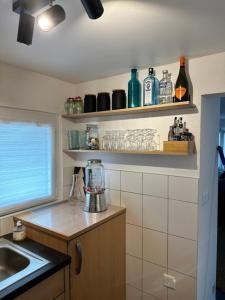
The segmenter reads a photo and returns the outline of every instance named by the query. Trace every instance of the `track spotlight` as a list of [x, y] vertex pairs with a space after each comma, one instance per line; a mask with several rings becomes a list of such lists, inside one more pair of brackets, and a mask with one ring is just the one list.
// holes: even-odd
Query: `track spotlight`
[[21, 12], [20, 15], [18, 32], [17, 39], [18, 42], [28, 45], [32, 45], [34, 27], [35, 19], [34, 17], [28, 14]]
[[49, 31], [59, 24], [60, 23], [64, 21], [66, 16], [64, 9], [59, 5], [56, 5], [52, 6], [44, 12], [38, 17], [38, 24], [40, 28], [44, 31]]
[[97, 19], [103, 15], [104, 9], [100, 0], [81, 0], [82, 3], [90, 19]]

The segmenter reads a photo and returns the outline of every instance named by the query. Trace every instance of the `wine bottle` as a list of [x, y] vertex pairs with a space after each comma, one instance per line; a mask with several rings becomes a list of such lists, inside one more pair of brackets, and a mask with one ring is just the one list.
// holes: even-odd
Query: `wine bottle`
[[186, 57], [182, 56], [180, 58], [180, 69], [179, 73], [175, 87], [175, 102], [190, 101], [189, 92], [189, 86], [188, 81], [185, 70], [185, 58]]

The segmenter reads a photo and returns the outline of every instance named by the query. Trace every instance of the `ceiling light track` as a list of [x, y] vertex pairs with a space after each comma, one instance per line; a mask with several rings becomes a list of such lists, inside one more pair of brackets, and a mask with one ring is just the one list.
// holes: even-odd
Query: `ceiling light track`
[[[66, 14], [62, 6], [58, 5], [53, 5], [54, 0], [13, 0], [12, 8], [14, 12], [20, 15], [19, 25], [17, 39], [18, 42], [28, 45], [32, 44], [35, 21], [35, 17], [33, 15], [37, 13], [45, 7], [51, 6], [38, 17], [38, 24], [40, 28], [44, 31], [49, 31], [59, 24], [65, 20]], [[104, 11], [104, 9], [100, 0], [81, 0], [82, 3], [90, 19], [97, 19], [101, 17]]]

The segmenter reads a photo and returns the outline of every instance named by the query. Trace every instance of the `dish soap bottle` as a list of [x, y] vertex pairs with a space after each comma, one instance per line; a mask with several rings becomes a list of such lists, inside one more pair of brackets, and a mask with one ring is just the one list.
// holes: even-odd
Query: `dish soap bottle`
[[128, 107], [130, 108], [137, 107], [141, 106], [141, 92], [140, 83], [137, 77], [137, 69], [132, 69], [131, 72], [131, 79], [128, 83]]
[[26, 230], [25, 226], [23, 226], [21, 221], [20, 220], [16, 222], [16, 226], [13, 229], [13, 240], [16, 241], [21, 241], [25, 239], [26, 237]]
[[155, 76], [154, 68], [149, 68], [149, 73], [148, 77], [144, 79], [144, 85], [143, 83], [144, 88], [143, 99], [143, 105], [145, 106], [154, 105], [158, 104], [159, 88], [159, 82], [157, 78]]

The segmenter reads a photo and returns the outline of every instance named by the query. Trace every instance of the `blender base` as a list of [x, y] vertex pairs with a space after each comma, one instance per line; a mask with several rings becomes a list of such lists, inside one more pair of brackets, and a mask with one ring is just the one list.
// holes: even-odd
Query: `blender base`
[[83, 210], [86, 212], [95, 213], [102, 212], [106, 210], [107, 210], [106, 200], [105, 197], [104, 192], [102, 193], [94, 193], [86, 192], [85, 201], [85, 205]]

